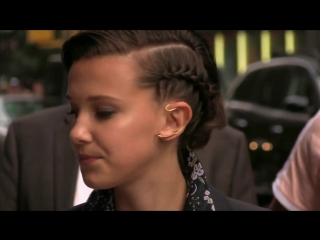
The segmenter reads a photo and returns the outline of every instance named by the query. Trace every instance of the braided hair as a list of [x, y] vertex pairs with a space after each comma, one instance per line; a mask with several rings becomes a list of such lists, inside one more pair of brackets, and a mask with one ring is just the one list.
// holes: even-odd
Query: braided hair
[[83, 31], [72, 37], [63, 44], [61, 57], [67, 71], [69, 71], [73, 63], [83, 58], [89, 58], [113, 54], [117, 54], [122, 55], [131, 54], [136, 61], [137, 65], [141, 71], [139, 82], [142, 87], [150, 87], [154, 88], [156, 97], [160, 102], [170, 100], [181, 100], [187, 102], [190, 106], [192, 110], [192, 118], [183, 133], [180, 137], [179, 142], [182, 147], [187, 145], [193, 149], [201, 148], [206, 145], [210, 137], [211, 130], [216, 127], [224, 127], [226, 123], [223, 102], [220, 90], [219, 82], [216, 65], [205, 40], [194, 32], [186, 30], [89, 30]]

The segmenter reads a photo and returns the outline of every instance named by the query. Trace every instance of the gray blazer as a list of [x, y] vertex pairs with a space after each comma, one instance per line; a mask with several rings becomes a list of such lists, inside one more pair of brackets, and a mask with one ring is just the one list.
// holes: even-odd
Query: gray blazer
[[[4, 146], [4, 155], [0, 155], [0, 210], [44, 210], [48, 211], [65, 210], [70, 209], [73, 204], [78, 168], [78, 164], [76, 160], [69, 141], [69, 133], [72, 123], [72, 118], [65, 113], [70, 110], [67, 104], [66, 105], [44, 110], [31, 115], [26, 116], [16, 120], [10, 125]], [[243, 141], [232, 139], [234, 135], [230, 135], [229, 137], [223, 140], [222, 146], [237, 146], [237, 150], [231, 151], [235, 153], [230, 155], [230, 159], [219, 152], [223, 148], [216, 146], [208, 147], [211, 151], [204, 150], [209, 153], [204, 157], [199, 154], [200, 160], [207, 169], [206, 173], [210, 179], [215, 181], [215, 186], [220, 187], [220, 191], [230, 194], [248, 202], [254, 202], [245, 197], [249, 192], [254, 192], [254, 189], [249, 189], [252, 185], [248, 183], [248, 175], [252, 174], [248, 158], [241, 159], [244, 155], [238, 145]], [[220, 136], [213, 134], [212, 137], [217, 139], [212, 142], [215, 143], [220, 141]], [[215, 167], [209, 173], [211, 165]], [[241, 185], [241, 181], [246, 182]], [[217, 162], [210, 164], [211, 161]], [[216, 157], [213, 153], [217, 153]]]
[[202, 149], [195, 151], [202, 165], [208, 180], [213, 186], [229, 197], [250, 203], [257, 204], [257, 198], [254, 180], [254, 176], [248, 150], [248, 146], [245, 135], [240, 131], [235, 129], [230, 126], [227, 126], [222, 130], [214, 129], [211, 134], [211, 137], [207, 145]]
[[73, 204], [78, 168], [78, 164], [73, 153], [69, 139], [69, 132], [71, 128], [71, 117], [66, 114], [69, 109], [68, 105], [64, 105], [32, 114], [16, 120], [10, 125], [4, 145], [4, 153], [1, 157], [0, 162], [0, 210], [23, 210], [27, 211], [31, 210], [62, 210], [69, 209]]

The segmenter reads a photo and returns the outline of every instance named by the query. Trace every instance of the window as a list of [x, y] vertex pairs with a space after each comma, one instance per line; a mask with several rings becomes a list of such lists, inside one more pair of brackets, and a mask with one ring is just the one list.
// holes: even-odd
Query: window
[[293, 67], [293, 68], [290, 85], [287, 94], [287, 96], [293, 96], [291, 95], [298, 96], [307, 97], [310, 101], [312, 97], [312, 90], [311, 86], [312, 80], [310, 75], [306, 69], [302, 67]]
[[269, 68], [266, 77], [261, 86], [261, 88], [256, 88], [258, 103], [267, 107], [279, 109], [281, 106], [285, 97], [289, 83], [290, 83], [290, 67], [284, 66], [286, 67], [275, 67]]
[[255, 91], [259, 86], [265, 75], [263, 70], [257, 70], [253, 72], [248, 74], [239, 85], [235, 91], [235, 92], [232, 98], [235, 100], [250, 102], [253, 101]]
[[291, 73], [290, 83], [286, 92], [286, 98], [284, 103], [284, 107], [288, 110], [288, 103], [294, 104], [296, 109], [295, 111], [303, 112], [307, 111], [307, 108], [313, 106], [313, 96], [312, 81], [311, 76], [308, 71], [304, 68], [299, 66], [293, 66], [292, 69]]

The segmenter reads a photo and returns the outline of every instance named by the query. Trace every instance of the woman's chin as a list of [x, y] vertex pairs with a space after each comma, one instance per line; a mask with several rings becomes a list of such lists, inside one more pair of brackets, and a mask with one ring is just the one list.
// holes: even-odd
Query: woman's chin
[[91, 176], [83, 176], [83, 180], [87, 187], [97, 190], [110, 189], [114, 187], [114, 184], [109, 183], [105, 181], [102, 181], [95, 176], [93, 175]]

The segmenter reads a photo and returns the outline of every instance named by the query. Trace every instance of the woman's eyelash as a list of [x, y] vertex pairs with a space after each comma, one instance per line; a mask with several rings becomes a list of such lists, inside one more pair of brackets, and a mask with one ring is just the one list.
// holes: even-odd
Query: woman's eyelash
[[[116, 111], [110, 110], [102, 110], [104, 111], [100, 110], [102, 111], [97, 111], [96, 114], [97, 117], [102, 119], [104, 118], [108, 118], [112, 116], [115, 112]], [[71, 110], [67, 112], [68, 115], [72, 115], [77, 116], [78, 114], [78, 112], [73, 110]]]
[[109, 111], [111, 110], [107, 111], [97, 111], [96, 115], [100, 118], [105, 118], [112, 117], [110, 116], [116, 112], [114, 111]]
[[78, 113], [76, 111], [72, 110], [71, 110], [66, 113], [69, 115], [76, 115]]

